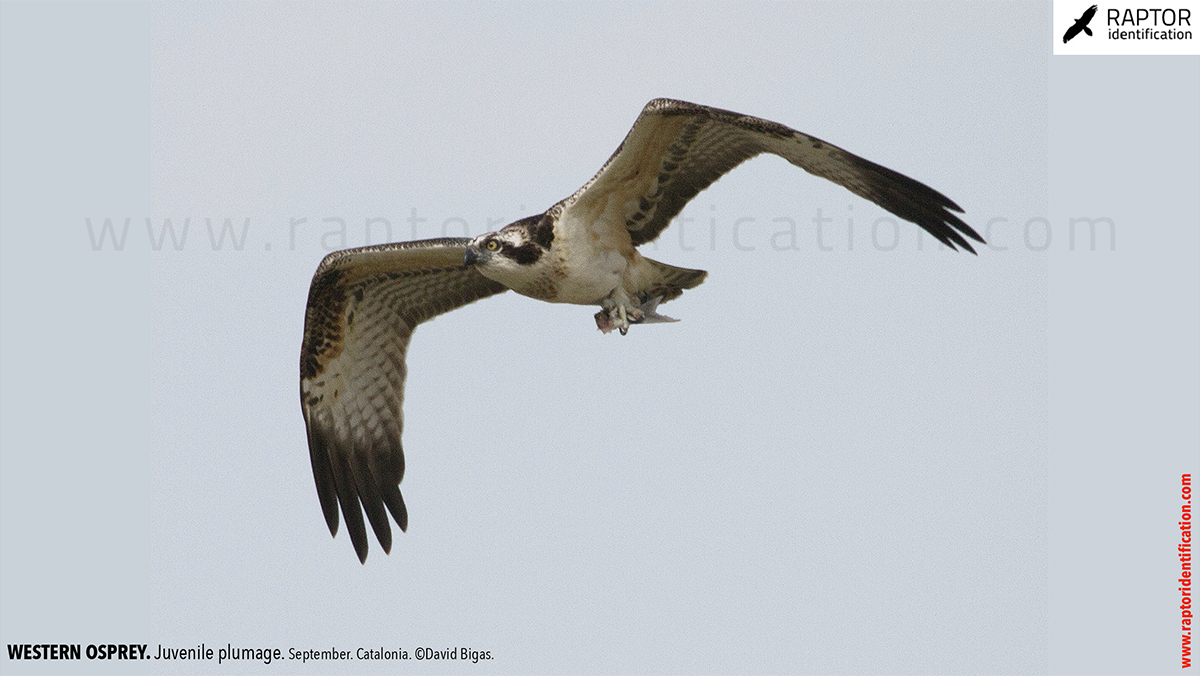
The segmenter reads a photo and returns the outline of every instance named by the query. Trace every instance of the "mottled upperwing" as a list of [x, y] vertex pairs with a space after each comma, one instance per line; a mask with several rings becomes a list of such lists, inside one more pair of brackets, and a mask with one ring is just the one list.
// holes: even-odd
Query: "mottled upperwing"
[[776, 154], [810, 173], [838, 184], [905, 220], [917, 224], [952, 249], [960, 247], [975, 253], [963, 235], [982, 243], [980, 235], [956, 215], [963, 210], [943, 194], [911, 178], [778, 123], [725, 110], [669, 99], [654, 99], [645, 106], [626, 138], [597, 174], [577, 192], [558, 206], [564, 210], [581, 210], [582, 222], [604, 219], [609, 222], [624, 222], [635, 246], [654, 240], [693, 197], [744, 161], [762, 153]]
[[405, 469], [401, 442], [406, 351], [414, 328], [424, 321], [482, 298], [502, 292], [507, 288], [462, 265], [468, 238], [444, 238], [375, 246], [335, 252], [327, 256], [317, 269], [310, 287], [300, 361], [301, 399], [318, 496], [331, 534], [337, 534], [339, 501], [356, 554], [364, 563], [369, 549], [362, 513], [364, 509], [384, 552], [390, 551], [391, 533], [385, 505], [403, 531], [407, 526], [407, 512], [398, 487]]

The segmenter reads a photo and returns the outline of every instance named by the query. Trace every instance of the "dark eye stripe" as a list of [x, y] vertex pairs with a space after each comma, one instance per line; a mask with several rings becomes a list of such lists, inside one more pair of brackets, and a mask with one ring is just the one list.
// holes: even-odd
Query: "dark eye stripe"
[[506, 242], [504, 242], [501, 254], [512, 259], [520, 265], [530, 265], [538, 261], [544, 250], [534, 242], [527, 242], [519, 246], [514, 246]]

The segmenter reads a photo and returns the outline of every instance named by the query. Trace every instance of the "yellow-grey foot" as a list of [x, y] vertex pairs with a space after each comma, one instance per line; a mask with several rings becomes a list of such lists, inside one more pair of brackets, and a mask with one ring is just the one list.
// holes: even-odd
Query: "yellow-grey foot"
[[651, 299], [645, 299], [639, 306], [633, 307], [627, 302], [613, 301], [611, 306], [604, 309], [594, 315], [599, 330], [606, 334], [611, 332], [614, 328], [620, 331], [625, 336], [631, 324], [646, 324], [675, 322], [679, 320], [657, 314], [656, 309], [662, 299], [662, 295]]

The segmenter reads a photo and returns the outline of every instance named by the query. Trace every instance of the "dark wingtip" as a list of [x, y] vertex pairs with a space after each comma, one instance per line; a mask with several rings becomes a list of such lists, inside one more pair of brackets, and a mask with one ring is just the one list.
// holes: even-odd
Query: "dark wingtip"
[[331, 534], [335, 538], [339, 529], [340, 521], [338, 510], [335, 502], [332, 510], [324, 509], [324, 514], [327, 526]]
[[328, 441], [324, 431], [309, 424], [308, 409], [304, 408], [306, 426], [309, 427], [308, 432], [311, 464], [319, 501], [327, 526], [332, 536], [336, 536], [339, 526], [339, 514], [336, 482], [328, 450]]
[[338, 499], [345, 519], [348, 534], [361, 561], [365, 562], [368, 549], [368, 543], [364, 520], [357, 491], [353, 481], [353, 476], [348, 459], [343, 457], [335, 468], [334, 476]]
[[388, 484], [383, 487], [383, 499], [394, 520], [403, 532], [407, 531], [408, 518], [406, 506], [398, 486]]
[[359, 501], [370, 525], [385, 553], [390, 552], [392, 541], [392, 536], [384, 503], [384, 499], [380, 492], [380, 488], [376, 483], [376, 479], [369, 465], [361, 454], [352, 464], [355, 472], [355, 478]]
[[963, 208], [945, 195], [922, 183], [900, 173], [846, 152], [845, 158], [857, 168], [868, 184], [854, 191], [902, 219], [914, 223], [953, 250], [965, 249], [973, 254], [978, 255], [966, 238], [982, 243], [987, 243], [980, 235], [958, 215], [964, 213]]
[[943, 240], [942, 241], [954, 251], [959, 251], [960, 249], [964, 249], [968, 252], [977, 256], [978, 254], [972, 245], [955, 232], [950, 232], [951, 237]]
[[356, 553], [361, 563], [365, 563], [368, 553], [369, 548], [365, 532], [365, 530], [358, 533], [350, 529], [351, 539]]
[[[960, 237], [955, 239], [955, 243], [970, 252], [979, 257], [979, 252], [976, 251], [969, 241], [965, 240]], [[971, 230], [971, 228], [965, 225], [963, 226], [967, 228], [968, 234], [974, 233]], [[952, 249], [956, 249], [956, 247], [952, 246]], [[978, 238], [973, 239], [979, 239], [979, 241], [984, 241]]]
[[[955, 219], [958, 220], [957, 226], [959, 231], [965, 234], [979, 243], [986, 244], [986, 241], [972, 228], [960, 219]], [[969, 252], [977, 256], [978, 254], [974, 247], [962, 237], [958, 237], [958, 243]]]
[[[357, 528], [353, 527], [355, 524], [353, 519], [347, 515], [347, 531], [349, 535], [356, 553], [361, 563], [365, 564], [369, 549], [368, 542], [361, 514], [358, 517]], [[356, 502], [355, 507], [357, 512], [358, 506]]]

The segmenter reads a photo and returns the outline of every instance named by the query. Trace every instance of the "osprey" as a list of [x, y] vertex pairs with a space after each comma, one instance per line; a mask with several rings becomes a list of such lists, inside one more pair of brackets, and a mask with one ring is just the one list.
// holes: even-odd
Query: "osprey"
[[364, 563], [369, 549], [363, 511], [385, 553], [392, 546], [388, 510], [402, 531], [407, 528], [407, 511], [398, 486], [405, 472], [401, 439], [406, 350], [415, 327], [435, 316], [507, 290], [548, 302], [600, 306], [595, 318], [600, 331], [625, 333], [632, 324], [674, 321], [657, 313], [657, 306], [704, 282], [707, 272], [675, 267], [643, 257], [636, 248], [655, 239], [693, 197], [742, 162], [762, 153], [774, 153], [812, 174], [834, 182], [923, 228], [949, 247], [975, 251], [963, 235], [981, 243], [983, 239], [955, 214], [963, 212], [954, 202], [928, 186], [813, 137], [771, 121], [682, 101], [659, 99], [648, 102], [619, 148], [585, 186], [544, 212], [475, 238], [444, 238], [379, 245], [330, 253], [317, 267], [309, 292], [300, 362], [301, 400], [317, 493], [330, 533], [337, 535], [340, 505], [356, 554]]

